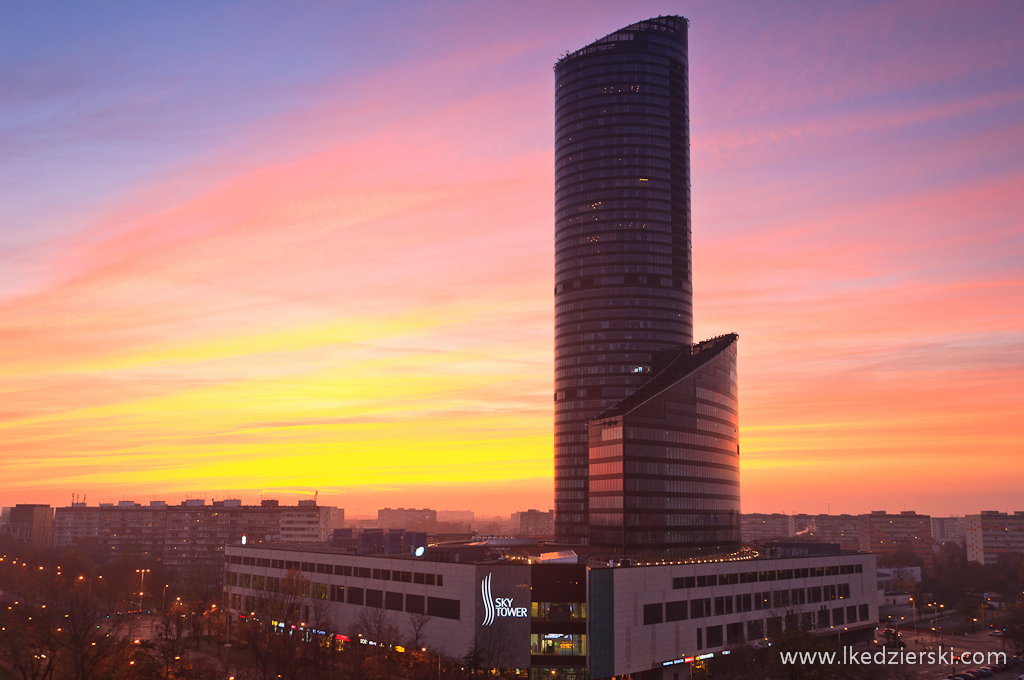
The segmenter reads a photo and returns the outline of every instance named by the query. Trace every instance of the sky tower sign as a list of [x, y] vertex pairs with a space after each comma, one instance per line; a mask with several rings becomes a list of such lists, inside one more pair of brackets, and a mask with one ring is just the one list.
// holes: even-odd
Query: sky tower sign
[[487, 626], [493, 624], [496, 618], [528, 618], [528, 608], [523, 606], [517, 606], [512, 597], [493, 597], [491, 590], [492, 573], [488, 573], [481, 581], [481, 595], [485, 612], [482, 625]]

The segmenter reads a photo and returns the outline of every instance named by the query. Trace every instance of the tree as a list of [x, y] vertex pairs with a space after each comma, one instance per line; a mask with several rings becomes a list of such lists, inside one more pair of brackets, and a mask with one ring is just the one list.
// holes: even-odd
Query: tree
[[301, 573], [293, 569], [279, 582], [265, 581], [262, 588], [257, 590], [255, 610], [240, 628], [240, 639], [246, 642], [262, 679], [279, 677], [288, 680], [296, 677], [300, 669], [304, 631], [300, 618], [302, 604], [309, 592], [309, 581]]
[[360, 613], [357, 623], [357, 635], [367, 640], [369, 645], [373, 648], [372, 655], [362, 661], [365, 669], [372, 678], [391, 678], [395, 676], [392, 650], [400, 640], [400, 630], [394, 623], [388, 611], [382, 608], [366, 606]]
[[408, 617], [409, 623], [410, 635], [408, 639], [409, 646], [413, 649], [420, 649], [423, 643], [424, 630], [430, 622], [432, 618], [430, 615], [422, 613], [409, 613]]

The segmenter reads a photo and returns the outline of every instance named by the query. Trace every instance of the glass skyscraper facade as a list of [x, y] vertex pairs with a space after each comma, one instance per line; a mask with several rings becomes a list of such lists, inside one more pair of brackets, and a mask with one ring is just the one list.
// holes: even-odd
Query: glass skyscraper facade
[[627, 558], [674, 560], [731, 553], [740, 548], [741, 519], [740, 514], [737, 368], [737, 335], [730, 334], [657, 355], [651, 379], [629, 396], [589, 422], [589, 530], [590, 556], [606, 559]]
[[687, 19], [670, 15], [632, 24], [560, 59], [555, 66], [555, 536], [562, 543], [591, 546], [591, 555], [614, 557], [685, 557], [732, 551], [739, 547], [738, 416], [736, 386], [736, 336], [732, 335], [693, 345]]
[[589, 518], [587, 421], [633, 392], [649, 376], [653, 353], [692, 342], [692, 301], [690, 247], [690, 201], [687, 57], [687, 20], [681, 17], [661, 17], [630, 25], [560, 59], [556, 65], [555, 136], [556, 192], [555, 251], [555, 539], [585, 546]]

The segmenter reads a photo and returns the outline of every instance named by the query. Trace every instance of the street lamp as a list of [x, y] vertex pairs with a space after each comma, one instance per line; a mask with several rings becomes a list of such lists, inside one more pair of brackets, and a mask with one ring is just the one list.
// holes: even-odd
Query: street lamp
[[149, 569], [137, 569], [135, 573], [140, 573], [140, 596], [139, 609], [141, 614], [143, 601], [144, 589], [144, 579], [145, 573], [152, 571]]

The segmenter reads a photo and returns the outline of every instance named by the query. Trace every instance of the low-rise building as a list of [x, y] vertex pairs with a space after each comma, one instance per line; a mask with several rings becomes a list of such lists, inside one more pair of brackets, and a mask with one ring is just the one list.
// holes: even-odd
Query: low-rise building
[[682, 671], [686, 665], [724, 653], [738, 644], [760, 645], [789, 628], [800, 628], [854, 642], [871, 638], [878, 618], [875, 560], [873, 554], [843, 554], [757, 559], [710, 560], [694, 563], [594, 567], [563, 563], [570, 553], [528, 554], [505, 540], [488, 551], [484, 544], [434, 546], [421, 558], [352, 555], [339, 550], [284, 545], [228, 546], [224, 588], [233, 616], [248, 618], [265, 616], [288, 583], [302, 578], [301, 592], [308, 594], [294, 610], [294, 620], [273, 620], [283, 630], [301, 626], [321, 634], [375, 643], [366, 623], [383, 615], [407, 639], [417, 621], [429, 616], [429, 623], [421, 629], [421, 643], [452, 658], [464, 658], [472, 648], [493, 655], [483, 665], [529, 669], [529, 678], [602, 678], [626, 676], [665, 677], [664, 669]]

